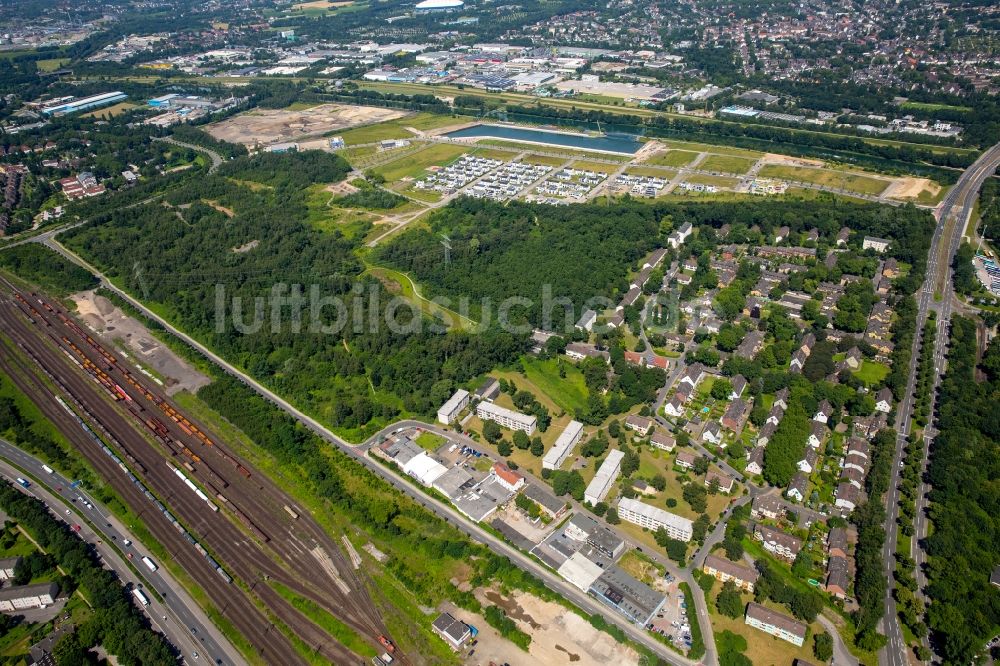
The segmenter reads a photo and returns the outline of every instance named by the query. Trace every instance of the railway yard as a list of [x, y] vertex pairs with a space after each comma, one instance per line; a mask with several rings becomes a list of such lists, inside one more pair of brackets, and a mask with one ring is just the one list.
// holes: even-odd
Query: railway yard
[[[145, 520], [150, 531], [213, 602], [220, 613], [250, 642], [261, 663], [306, 663], [303, 653], [337, 664], [360, 663], [361, 659], [290, 604], [271, 584], [272, 580], [324, 609], [380, 651], [392, 646], [378, 611], [368, 595], [364, 582], [336, 542], [265, 477], [231, 452], [214, 434], [184, 414], [148, 378], [134, 375], [118, 355], [93, 339], [58, 305], [0, 281], [0, 317], [5, 323], [6, 349], [0, 349], [0, 368], [29, 396], [135, 513]], [[396, 652], [397, 661], [407, 663], [406, 656]]]

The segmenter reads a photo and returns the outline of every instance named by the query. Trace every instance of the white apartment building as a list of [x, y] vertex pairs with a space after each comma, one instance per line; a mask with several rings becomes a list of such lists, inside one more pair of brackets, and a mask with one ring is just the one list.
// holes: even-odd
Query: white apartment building
[[527, 415], [501, 407], [492, 403], [483, 401], [479, 403], [476, 408], [476, 414], [480, 419], [493, 421], [504, 427], [514, 430], [521, 430], [530, 435], [534, 432], [537, 420], [535, 416], [531, 415]]
[[440, 407], [437, 413], [437, 419], [441, 424], [448, 425], [455, 421], [459, 413], [469, 404], [470, 398], [469, 392], [463, 389], [459, 389]]
[[584, 499], [594, 506], [604, 499], [620, 472], [621, 461], [624, 457], [624, 453], [617, 449], [609, 452], [607, 457], [586, 489]]
[[655, 531], [661, 527], [665, 529], [670, 537], [686, 542], [690, 541], [693, 535], [693, 522], [690, 520], [651, 505], [623, 497], [618, 503], [618, 513], [620, 518], [649, 529]]
[[558, 469], [567, 458], [581, 438], [583, 433], [583, 424], [574, 420], [572, 420], [565, 428], [556, 441], [553, 446], [544, 456], [542, 463], [543, 469]]

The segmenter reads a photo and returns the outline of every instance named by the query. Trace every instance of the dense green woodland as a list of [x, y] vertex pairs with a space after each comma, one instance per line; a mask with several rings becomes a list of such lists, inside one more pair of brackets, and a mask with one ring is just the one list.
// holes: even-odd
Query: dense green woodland
[[[171, 190], [163, 201], [109, 213], [95, 223], [70, 232], [65, 240], [137, 296], [161, 307], [174, 322], [350, 437], [360, 438], [404, 414], [430, 415], [458, 385], [518, 357], [524, 348], [524, 338], [491, 329], [478, 335], [458, 332], [443, 334], [426, 325], [420, 331], [394, 333], [382, 322], [390, 296], [374, 279], [358, 278], [364, 268], [354, 254], [355, 244], [338, 233], [317, 232], [303, 222], [308, 215], [305, 187], [342, 180], [350, 168], [341, 158], [318, 151], [289, 155], [266, 154], [229, 161], [214, 174]], [[252, 331], [254, 297], [267, 297], [275, 283], [305, 285], [306, 300], [301, 333], [294, 328], [290, 309], [284, 310], [278, 332], [271, 332], [270, 322]], [[349, 322], [336, 335], [310, 331], [309, 285], [316, 285], [322, 297], [343, 297]], [[228, 317], [216, 328], [216, 286], [225, 291]], [[232, 297], [243, 297], [246, 307], [240, 318], [229, 307]], [[335, 322], [339, 312], [328, 306], [319, 320], [324, 325]], [[236, 211], [232, 219], [206, 202], [212, 202]], [[367, 322], [372, 313], [380, 324], [371, 330]], [[233, 325], [234, 317], [248, 324], [242, 330]], [[260, 241], [258, 246], [237, 253], [253, 241]], [[369, 299], [373, 294], [380, 301], [373, 308]], [[396, 318], [406, 324], [406, 310]]]
[[[628, 271], [654, 247], [665, 247], [668, 233], [686, 222], [715, 229], [729, 223], [732, 228], [726, 240], [761, 245], [780, 226], [789, 226], [793, 235], [817, 227], [822, 237], [831, 238], [845, 225], [859, 234], [894, 238], [894, 256], [914, 266], [909, 275], [899, 283], [904, 292], [913, 292], [922, 281], [934, 218], [911, 205], [897, 208], [828, 201], [773, 201], [682, 203], [623, 201], [610, 207], [598, 204], [558, 207], [512, 202], [505, 206], [478, 200], [459, 200], [431, 216], [428, 227], [406, 231], [378, 252], [378, 259], [414, 275], [430, 295], [471, 298], [472, 316], [478, 316], [475, 308], [485, 298], [495, 305], [511, 296], [524, 296], [535, 302], [518, 311], [531, 326], [542, 326], [544, 313], [541, 303], [544, 285], [551, 285], [552, 297], [569, 298], [578, 317], [588, 299], [600, 295], [617, 301], [628, 289]], [[440, 233], [451, 238], [451, 262], [445, 264]], [[561, 309], [552, 308], [552, 325], [558, 329], [563, 322]], [[749, 230], [757, 224], [761, 231]]]
[[[508, 334], [491, 324], [479, 333], [447, 332], [430, 320], [393, 332], [384, 323], [390, 296], [379, 282], [363, 275], [359, 241], [337, 232], [319, 232], [306, 223], [312, 214], [308, 194], [311, 185], [341, 181], [351, 169], [340, 157], [312, 151], [287, 155], [264, 154], [227, 161], [214, 175], [174, 182], [159, 201], [96, 214], [94, 223], [67, 232], [66, 241], [129, 291], [159, 308], [174, 322], [350, 438], [360, 439], [404, 415], [430, 416], [452, 391], [495, 367], [511, 364], [525, 350], [526, 334]], [[913, 265], [910, 281], [920, 283], [932, 219], [924, 211], [833, 202], [647, 203], [627, 200], [616, 204], [551, 207], [514, 202], [507, 205], [460, 199], [432, 215], [428, 228], [406, 232], [375, 254], [376, 258], [413, 274], [429, 295], [468, 296], [474, 303], [523, 295], [534, 303], [511, 309], [512, 320], [534, 326], [541, 324], [543, 287], [575, 306], [569, 321], [574, 323], [587, 299], [600, 294], [616, 302], [627, 289], [629, 272], [676, 227], [688, 221], [702, 229], [698, 239], [685, 247], [685, 252], [713, 242], [713, 230], [729, 222], [731, 242], [761, 243], [777, 226], [788, 225], [794, 233], [816, 228], [829, 239], [845, 224], [859, 233], [893, 238], [896, 257]], [[592, 398], [580, 418], [593, 423], [647, 399], [660, 380], [653, 371], [633, 371], [624, 363], [614, 364], [625, 369], [611, 378], [595, 373], [587, 380]], [[267, 298], [275, 284], [305, 285], [300, 330], [287, 306], [273, 322], [268, 302], [260, 306], [261, 325], [255, 326], [256, 298]], [[330, 306], [318, 313], [319, 324], [344, 323], [333, 335], [315, 331], [310, 325], [309, 287], [315, 285], [319, 296], [343, 299], [343, 313]], [[451, 263], [445, 266], [438, 232], [452, 237]], [[396, 313], [397, 324], [413, 323], [416, 315], [405, 308]], [[557, 302], [553, 326], [562, 324], [567, 316]], [[781, 469], [796, 451], [779, 456]]]
[[972, 662], [988, 640], [1000, 632], [1000, 589], [989, 584], [990, 573], [1000, 562], [1000, 414], [1000, 344], [991, 344], [978, 367], [975, 324], [966, 318], [954, 317], [952, 323], [948, 368], [939, 390], [938, 434], [932, 443], [928, 479], [931, 485], [929, 513], [934, 528], [927, 540], [929, 593], [928, 620], [932, 641], [946, 664], [964, 665]]

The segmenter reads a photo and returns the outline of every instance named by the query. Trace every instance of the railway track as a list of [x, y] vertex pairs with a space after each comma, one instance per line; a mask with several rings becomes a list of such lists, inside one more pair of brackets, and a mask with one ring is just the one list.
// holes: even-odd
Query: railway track
[[[377, 610], [343, 552], [310, 517], [285, 510], [291, 502], [265, 477], [235, 456], [204, 427], [185, 416], [168, 399], [129, 371], [124, 362], [81, 329], [57, 304], [18, 291], [12, 285], [3, 284], [13, 296], [2, 304], [10, 335], [45, 368], [62, 378], [67, 394], [81, 397], [83, 406], [102, 424], [109, 422], [120, 453], [139, 474], [145, 473], [156, 491], [209, 546], [277, 617], [281, 618], [312, 649], [340, 664], [357, 659], [294, 608], [267, 582], [273, 579], [332, 613], [379, 648], [375, 636], [386, 634]], [[137, 426], [159, 445], [155, 447], [135, 430]], [[226, 514], [235, 516], [245, 531], [238, 530]], [[104, 464], [101, 472], [116, 473]], [[266, 633], [247, 633], [247, 637]], [[67, 366], [76, 365], [76, 373]]]
[[89, 463], [114, 489], [135, 514], [141, 518], [150, 532], [209, 596], [216, 601], [219, 612], [247, 637], [263, 658], [277, 658], [291, 654], [292, 658], [284, 663], [305, 663], [296, 659], [289, 643], [277, 632], [271, 631], [270, 623], [244, 596], [223, 581], [195, 551], [188, 549], [177, 531], [134, 485], [119, 478], [124, 476], [113, 462], [69, 415], [28, 365], [20, 361], [6, 348], [0, 351], [0, 369], [10, 376], [19, 390], [31, 399]]

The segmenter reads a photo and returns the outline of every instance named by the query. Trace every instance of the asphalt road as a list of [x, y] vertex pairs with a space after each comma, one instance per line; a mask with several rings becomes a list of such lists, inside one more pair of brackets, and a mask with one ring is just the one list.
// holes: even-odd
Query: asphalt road
[[[154, 628], [162, 633], [180, 652], [187, 663], [214, 663], [218, 658], [225, 664], [246, 664], [244, 660], [176, 580], [161, 566], [153, 573], [140, 560], [148, 551], [107, 509], [81, 488], [71, 488], [71, 481], [57, 472], [50, 474], [43, 469], [43, 463], [5, 440], [0, 439], [0, 475], [13, 482], [19, 477], [27, 477], [31, 484], [28, 489], [16, 486], [23, 492], [44, 502], [53, 513], [71, 525], [80, 525], [78, 536], [95, 547], [104, 564], [114, 570], [123, 583], [146, 589], [154, 589], [163, 597], [162, 602], [148, 592], [149, 606], [143, 609]], [[130, 568], [123, 553], [132, 553], [134, 569]], [[89, 502], [92, 508], [83, 507], [82, 500]], [[130, 546], [123, 545], [125, 540], [132, 541]], [[192, 627], [197, 633], [197, 639], [191, 632]]]
[[[929, 311], [937, 311], [937, 328], [933, 359], [936, 379], [944, 371], [949, 329], [954, 300], [950, 266], [952, 258], [957, 250], [983, 182], [995, 172], [1000, 161], [1000, 143], [983, 153], [977, 161], [965, 171], [945, 198], [938, 212], [938, 221], [931, 241], [925, 281], [917, 295], [918, 313], [906, 393], [897, 407], [896, 428], [898, 435], [888, 492], [885, 530], [887, 535], [883, 550], [883, 563], [889, 584], [885, 601], [885, 614], [881, 622], [882, 630], [889, 642], [878, 655], [882, 666], [906, 666], [911, 656], [903, 636], [892, 595], [898, 534], [896, 521], [898, 513], [900, 466], [904, 447], [911, 430], [911, 421], [916, 399], [915, 393], [916, 373], [922, 342], [922, 330]], [[926, 534], [926, 517], [919, 511], [915, 539]], [[920, 484], [917, 507], [926, 506], [926, 485]], [[929, 447], [929, 437], [924, 437], [925, 461]], [[943, 281], [945, 288], [939, 293], [940, 301], [934, 298]], [[922, 553], [918, 560], [923, 561]]]
[[[670, 664], [689, 666], [694, 663], [669, 649], [646, 632], [634, 626], [621, 616], [568, 584], [555, 573], [521, 553], [505, 542], [471, 523], [449, 505], [428, 496], [412, 486], [407, 480], [386, 467], [368, 458], [364, 451], [342, 439], [319, 422], [296, 408], [287, 401], [149, 309], [144, 304], [113, 284], [98, 270], [51, 238], [46, 244], [73, 262], [86, 268], [100, 279], [102, 285], [118, 294], [150, 319], [157, 322], [173, 335], [197, 350], [223, 370], [239, 380], [290, 415], [323, 439], [333, 444], [401, 491], [420, 500], [426, 507], [474, 538], [543, 580], [547, 585], [589, 612], [597, 612], [622, 629], [633, 639], [647, 647]], [[707, 642], [712, 635], [710, 631], [705, 634]]]

